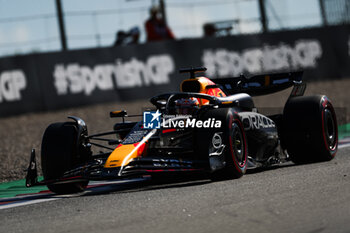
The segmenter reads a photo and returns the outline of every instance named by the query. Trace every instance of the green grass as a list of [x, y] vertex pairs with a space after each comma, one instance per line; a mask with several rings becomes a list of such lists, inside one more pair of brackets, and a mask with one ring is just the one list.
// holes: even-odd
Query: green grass
[[[36, 186], [28, 188], [25, 185], [25, 179], [23, 179], [21, 180], [13, 181], [9, 182], [5, 182], [0, 184], [0, 198], [5, 198], [14, 197], [18, 195], [23, 194], [37, 193], [41, 191], [47, 190], [47, 187], [45, 186]], [[39, 176], [39, 180], [44, 178], [40, 177]]]
[[350, 123], [349, 123], [347, 124], [346, 124], [338, 126], [338, 135], [339, 139], [342, 139], [346, 137], [350, 137]]

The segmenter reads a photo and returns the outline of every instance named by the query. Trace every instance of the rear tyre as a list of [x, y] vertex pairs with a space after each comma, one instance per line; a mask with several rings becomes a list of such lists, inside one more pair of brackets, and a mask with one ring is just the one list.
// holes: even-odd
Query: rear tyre
[[[223, 109], [211, 109], [200, 118], [204, 120], [209, 119], [221, 120], [221, 127], [219, 128], [204, 129], [198, 130], [197, 143], [197, 147], [199, 147], [199, 153], [202, 158], [209, 158], [209, 164], [211, 172], [211, 180], [222, 180], [239, 178], [245, 174], [247, 167], [247, 163], [248, 151], [247, 142], [243, 126], [237, 114], [233, 112], [233, 110], [229, 108]], [[215, 156], [216, 152], [220, 152], [220, 146], [225, 146], [221, 154]]]
[[283, 131], [282, 136], [283, 144], [287, 151], [292, 161], [296, 163], [308, 163], [325, 161], [329, 161], [335, 157], [338, 145], [338, 133], [336, 115], [333, 107], [329, 99], [324, 95], [319, 95], [317, 96], [295, 97], [290, 99], [285, 106], [283, 116]]
[[[55, 123], [50, 125], [46, 130], [43, 137], [41, 151], [41, 162], [43, 174], [45, 180], [53, 180], [61, 178], [64, 173], [65, 172], [72, 168], [80, 162], [81, 162], [78, 156], [77, 136], [78, 132], [76, 125], [73, 123], [67, 122], [65, 123]], [[51, 184], [47, 185], [50, 191], [60, 194], [74, 193], [83, 191], [86, 187], [88, 183], [87, 179], [86, 181], [79, 181], [72, 183], [55, 184]]]

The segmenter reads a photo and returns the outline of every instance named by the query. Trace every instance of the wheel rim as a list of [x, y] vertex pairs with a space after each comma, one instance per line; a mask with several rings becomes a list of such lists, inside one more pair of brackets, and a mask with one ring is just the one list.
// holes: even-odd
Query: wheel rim
[[337, 141], [336, 128], [335, 123], [332, 112], [328, 109], [328, 108], [324, 110], [324, 124], [325, 136], [328, 148], [331, 150], [333, 150], [336, 145]]
[[239, 127], [236, 123], [233, 123], [232, 126], [232, 138], [231, 136], [232, 143], [232, 147], [236, 161], [237, 161], [239, 166], [242, 167], [244, 166], [246, 160], [245, 157], [245, 145], [243, 136], [241, 131]]

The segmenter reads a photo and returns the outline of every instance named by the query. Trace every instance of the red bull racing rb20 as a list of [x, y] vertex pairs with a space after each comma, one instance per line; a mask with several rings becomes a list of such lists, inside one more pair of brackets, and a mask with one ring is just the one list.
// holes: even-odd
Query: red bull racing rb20
[[[205, 68], [180, 69], [180, 73], [190, 73], [190, 78], [183, 81], [180, 86], [181, 92], [160, 94], [149, 99], [155, 108], [140, 115], [128, 115], [125, 110], [109, 112], [111, 117], [120, 118], [121, 122], [115, 124], [112, 131], [89, 135], [87, 126], [83, 120], [77, 117], [69, 117], [71, 121], [55, 123], [48, 126], [43, 136], [41, 150], [41, 163], [44, 180], [38, 183], [34, 149], [32, 152], [26, 182], [27, 187], [45, 184], [51, 191], [58, 194], [79, 192], [84, 190], [90, 180], [98, 180], [121, 179], [133, 177], [152, 176], [156, 174], [189, 174], [197, 172], [208, 174], [212, 180], [238, 178], [244, 175], [247, 169], [270, 166], [290, 161], [298, 164], [332, 160], [336, 154], [338, 143], [338, 137], [336, 115], [331, 102], [325, 95], [303, 96], [306, 86], [302, 81], [302, 72], [279, 73], [253, 76], [248, 79], [243, 76], [235, 78], [227, 78], [211, 80], [205, 77], [196, 77], [195, 73], [205, 71]], [[265, 95], [283, 90], [292, 86], [293, 88], [281, 114], [264, 115], [255, 107], [252, 96]], [[124, 121], [136, 116], [142, 116], [142, 121]], [[94, 148], [102, 148], [103, 152], [94, 153]]]

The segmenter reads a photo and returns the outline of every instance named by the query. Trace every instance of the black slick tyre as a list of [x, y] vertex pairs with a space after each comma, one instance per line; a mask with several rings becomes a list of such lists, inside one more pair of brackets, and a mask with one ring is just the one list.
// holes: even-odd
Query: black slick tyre
[[318, 95], [316, 96], [310, 96], [294, 97], [288, 100], [287, 104], [285, 106], [283, 116], [283, 121], [282, 144], [287, 150], [291, 160], [296, 163], [310, 163], [315, 162], [328, 161], [334, 158], [336, 154], [338, 145], [338, 133], [336, 115], [333, 107], [329, 99], [324, 95]]
[[[225, 108], [221, 109], [210, 109], [200, 118], [204, 120], [210, 119], [221, 120], [221, 128], [216, 128], [204, 129], [198, 130], [197, 141], [198, 153], [205, 158], [209, 158], [209, 164], [211, 172], [211, 180], [222, 180], [239, 178], [245, 174], [247, 167], [248, 159], [248, 149], [247, 142], [243, 126], [237, 114], [230, 108]], [[219, 146], [225, 146], [221, 155], [215, 155], [215, 151], [219, 151]], [[212, 163], [213, 159], [218, 161], [214, 162], [214, 168]], [[219, 165], [215, 167], [215, 163]]]
[[[67, 122], [65, 123], [56, 123], [49, 125], [44, 134], [42, 142], [41, 153], [41, 162], [43, 174], [45, 180], [55, 180], [60, 178], [67, 171], [77, 164], [77, 155], [78, 151], [77, 142], [77, 136], [78, 130], [74, 123]], [[47, 185], [50, 191], [59, 194], [63, 194], [80, 192], [84, 190], [89, 182], [84, 180], [85, 181], [78, 181], [73, 183], [69, 183], [51, 184]]]

